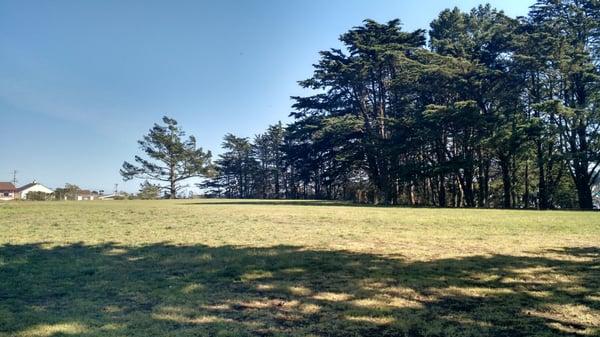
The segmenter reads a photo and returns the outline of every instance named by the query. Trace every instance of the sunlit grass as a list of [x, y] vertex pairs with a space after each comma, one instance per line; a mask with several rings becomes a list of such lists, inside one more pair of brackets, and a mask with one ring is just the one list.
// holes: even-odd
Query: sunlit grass
[[251, 201], [220, 200], [178, 201], [126, 201], [38, 203], [0, 203], [0, 336], [337, 336], [559, 336], [600, 334], [600, 213], [366, 207], [327, 202]]

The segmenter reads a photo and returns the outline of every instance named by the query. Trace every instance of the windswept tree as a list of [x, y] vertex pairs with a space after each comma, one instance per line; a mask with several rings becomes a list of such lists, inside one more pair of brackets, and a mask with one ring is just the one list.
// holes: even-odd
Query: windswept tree
[[208, 176], [211, 172], [211, 155], [210, 151], [205, 152], [202, 148], [197, 147], [196, 138], [190, 135], [186, 139], [186, 134], [178, 124], [176, 120], [166, 116], [162, 118], [163, 125], [155, 124], [143, 138], [137, 142], [148, 158], [135, 155], [135, 164], [124, 161], [120, 173], [125, 181], [135, 178], [151, 180], [167, 184], [159, 186], [166, 191], [171, 199], [176, 198], [177, 192], [183, 187], [180, 183], [190, 178]]

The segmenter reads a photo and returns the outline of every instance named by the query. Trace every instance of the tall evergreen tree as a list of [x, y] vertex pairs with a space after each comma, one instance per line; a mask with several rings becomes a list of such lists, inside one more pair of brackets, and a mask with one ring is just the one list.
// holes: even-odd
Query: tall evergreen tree
[[321, 59], [317, 65], [313, 77], [300, 83], [303, 87], [326, 92], [307, 97], [295, 97], [294, 108], [298, 110], [297, 117], [314, 114], [330, 118], [336, 117], [353, 118], [361, 123], [361, 136], [354, 144], [356, 152], [360, 152], [366, 161], [364, 167], [377, 190], [375, 202], [395, 203], [396, 183], [392, 176], [393, 165], [387, 150], [391, 136], [390, 126], [393, 120], [393, 111], [390, 111], [390, 103], [394, 98], [391, 87], [398, 73], [397, 62], [410, 62], [411, 55], [415, 50], [424, 46], [425, 40], [424, 31], [420, 30], [410, 33], [401, 31], [399, 19], [383, 24], [367, 20], [363, 26], [357, 27], [342, 35], [340, 39], [346, 47], [346, 52], [338, 49], [321, 52]]
[[303, 88], [315, 90], [313, 95], [294, 97], [293, 122], [284, 127], [281, 123], [271, 126], [252, 140], [227, 135], [223, 144], [225, 151], [218, 162], [219, 174], [209, 185], [218, 194], [233, 197], [346, 199], [364, 202], [448, 207], [561, 208], [578, 206], [585, 209], [592, 207], [591, 186], [600, 179], [600, 118], [598, 108], [600, 97], [599, 3], [594, 0], [539, 0], [526, 18], [513, 19], [486, 4], [465, 13], [456, 8], [442, 11], [429, 27], [429, 45], [425, 46], [425, 31], [403, 32], [397, 19], [384, 24], [369, 20], [340, 36], [344, 47], [321, 52], [312, 77], [299, 83]]
[[600, 152], [600, 110], [598, 112], [600, 84], [600, 75], [598, 51], [600, 46], [600, 23], [598, 19], [600, 11], [600, 4], [593, 0], [565, 0], [559, 1], [539, 0], [533, 8], [530, 16], [533, 23], [547, 33], [544, 42], [552, 45], [551, 56], [550, 78], [557, 83], [556, 89], [538, 106], [557, 129], [561, 146], [571, 176], [577, 190], [579, 207], [583, 209], [593, 209], [591, 187], [599, 172]]
[[183, 187], [181, 183], [190, 178], [208, 176], [211, 172], [211, 153], [197, 147], [196, 138], [192, 136], [185, 138], [186, 134], [178, 124], [176, 120], [165, 116], [162, 120], [163, 124], [155, 124], [143, 138], [138, 141], [141, 150], [146, 154], [147, 158], [136, 155], [134, 159], [137, 164], [133, 164], [125, 161], [122, 166], [120, 173], [125, 181], [135, 178], [144, 179], [167, 183], [162, 189], [167, 191], [170, 198], [175, 199], [178, 191]]

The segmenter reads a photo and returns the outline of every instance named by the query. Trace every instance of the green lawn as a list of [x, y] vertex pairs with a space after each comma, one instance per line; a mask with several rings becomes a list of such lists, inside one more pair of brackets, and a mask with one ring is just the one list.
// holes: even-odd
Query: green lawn
[[23, 203], [0, 203], [0, 336], [311, 336], [571, 336], [600, 334], [600, 213], [360, 207], [329, 202], [221, 201], [123, 201]]

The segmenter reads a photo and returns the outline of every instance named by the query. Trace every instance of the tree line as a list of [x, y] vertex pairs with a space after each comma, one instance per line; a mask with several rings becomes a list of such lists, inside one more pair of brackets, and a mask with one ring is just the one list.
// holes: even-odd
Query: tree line
[[344, 48], [322, 51], [311, 78], [299, 82], [301, 87], [312, 90], [312, 95], [293, 97], [293, 121], [287, 125], [277, 124], [251, 139], [229, 134], [224, 137], [221, 155], [202, 172], [209, 177], [201, 186], [212, 196], [233, 198], [306, 198], [352, 200], [363, 203], [449, 207], [556, 208], [593, 209], [593, 189], [600, 179], [600, 2], [596, 0], [538, 0], [526, 17], [512, 18], [488, 5], [463, 12], [456, 8], [444, 10], [431, 22], [429, 30], [403, 31], [399, 19], [382, 24], [370, 19], [340, 36]]

